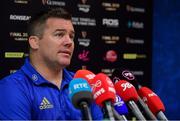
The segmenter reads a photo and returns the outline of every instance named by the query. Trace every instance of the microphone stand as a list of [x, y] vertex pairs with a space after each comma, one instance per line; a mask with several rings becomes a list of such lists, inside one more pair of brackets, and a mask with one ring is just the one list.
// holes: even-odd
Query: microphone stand
[[138, 120], [141, 120], [146, 121], [145, 117], [144, 117], [138, 107], [135, 103], [134, 101], [129, 101], [127, 104], [132, 111], [132, 112]]
[[114, 119], [113, 114], [111, 103], [110, 101], [106, 101], [104, 102], [105, 108], [106, 113], [107, 112], [109, 120], [111, 121], [115, 121], [115, 117]]
[[80, 104], [82, 115], [83, 113], [83, 120], [85, 120], [92, 121], [92, 117], [87, 103], [88, 102], [82, 101]]
[[113, 107], [113, 112], [114, 116], [117, 120], [124, 121], [128, 121], [126, 117], [123, 115], [119, 115], [119, 114]]
[[159, 120], [168, 121], [168, 120], [162, 111], [160, 111], [157, 115], [157, 116]]

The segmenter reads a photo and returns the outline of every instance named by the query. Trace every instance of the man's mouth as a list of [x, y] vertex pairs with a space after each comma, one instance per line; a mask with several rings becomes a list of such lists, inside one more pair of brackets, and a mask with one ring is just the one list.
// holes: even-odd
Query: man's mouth
[[71, 55], [71, 52], [67, 50], [63, 51], [59, 51], [58, 53], [63, 53], [64, 54]]

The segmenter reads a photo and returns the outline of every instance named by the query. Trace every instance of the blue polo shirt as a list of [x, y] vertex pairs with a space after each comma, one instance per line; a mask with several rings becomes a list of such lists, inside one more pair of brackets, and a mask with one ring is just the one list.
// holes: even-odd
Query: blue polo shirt
[[[0, 81], [0, 120], [56, 120], [81, 120], [82, 116], [81, 111], [75, 108], [74, 107], [71, 102], [69, 98], [68, 87], [70, 81], [71, 81], [74, 74], [70, 72], [65, 69], [63, 71], [63, 79], [61, 84], [61, 88], [59, 89], [54, 85], [47, 80], [42, 77], [32, 66], [30, 63], [28, 58], [26, 58], [25, 63], [19, 70], [1, 80]], [[103, 115], [100, 108], [94, 103], [90, 106], [92, 116], [94, 120], [99, 120], [103, 119]]]

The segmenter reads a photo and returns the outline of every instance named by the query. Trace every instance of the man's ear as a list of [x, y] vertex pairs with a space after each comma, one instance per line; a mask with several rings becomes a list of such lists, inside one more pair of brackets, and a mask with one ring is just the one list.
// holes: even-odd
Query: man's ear
[[38, 49], [39, 47], [39, 38], [36, 36], [30, 36], [28, 40], [29, 44], [32, 49]]

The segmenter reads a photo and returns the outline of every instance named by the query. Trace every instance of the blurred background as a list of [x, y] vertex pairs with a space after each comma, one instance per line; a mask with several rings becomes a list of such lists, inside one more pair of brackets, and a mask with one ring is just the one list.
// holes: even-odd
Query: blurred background
[[20, 68], [28, 54], [27, 37], [26, 26], [28, 21], [32, 15], [38, 12], [49, 8], [60, 7], [66, 8], [72, 13], [73, 19], [72, 21], [76, 31], [76, 36], [74, 41], [76, 46], [72, 60], [72, 64], [67, 68], [75, 72], [79, 69], [88, 69], [95, 73], [103, 72], [110, 76], [111, 76], [113, 71], [118, 68], [126, 68], [132, 71], [141, 85], [149, 87], [160, 97], [166, 108], [165, 114], [169, 119], [174, 120], [180, 119], [180, 115], [178, 113], [180, 110], [180, 94], [178, 94], [178, 87], [180, 76], [180, 51], [179, 47], [180, 41], [180, 1], [178, 0], [97, 0], [99, 1], [93, 0], [11, 0], [7, 1], [2, 1], [0, 6], [1, 16], [0, 23], [1, 27], [0, 46], [1, 49], [0, 54], [0, 78], [15, 72], [16, 70]]

